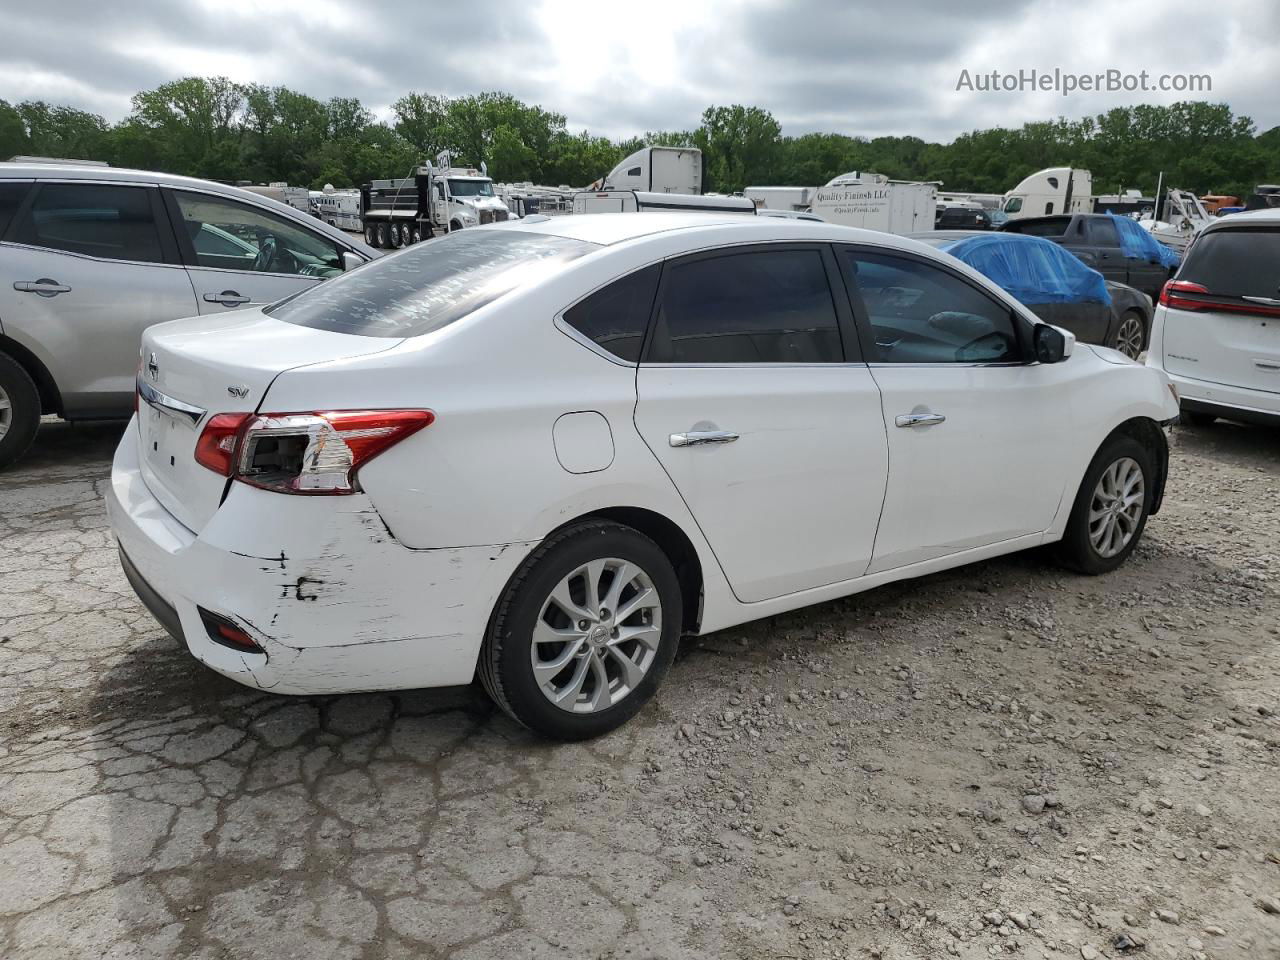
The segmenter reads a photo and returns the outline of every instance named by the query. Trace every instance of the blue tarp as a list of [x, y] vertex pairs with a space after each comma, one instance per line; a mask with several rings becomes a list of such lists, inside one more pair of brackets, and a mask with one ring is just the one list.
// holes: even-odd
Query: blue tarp
[[964, 238], [940, 248], [982, 273], [1024, 304], [1095, 302], [1110, 304], [1111, 300], [1102, 274], [1088, 267], [1074, 255], [1055, 243], [1040, 237], [1013, 233], [991, 233]]
[[1121, 248], [1126, 257], [1134, 257], [1144, 260], [1158, 259], [1164, 267], [1171, 268], [1179, 265], [1180, 257], [1175, 251], [1161, 243], [1136, 221], [1128, 217], [1110, 214], [1119, 234]]

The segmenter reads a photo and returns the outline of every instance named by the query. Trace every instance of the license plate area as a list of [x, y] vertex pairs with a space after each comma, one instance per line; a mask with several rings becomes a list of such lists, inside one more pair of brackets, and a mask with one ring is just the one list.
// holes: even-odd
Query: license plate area
[[193, 442], [193, 428], [185, 418], [179, 418], [149, 404], [144, 404], [141, 419], [143, 426], [143, 455], [153, 470], [163, 475], [171, 475], [179, 470], [179, 464], [187, 457], [192, 456]]

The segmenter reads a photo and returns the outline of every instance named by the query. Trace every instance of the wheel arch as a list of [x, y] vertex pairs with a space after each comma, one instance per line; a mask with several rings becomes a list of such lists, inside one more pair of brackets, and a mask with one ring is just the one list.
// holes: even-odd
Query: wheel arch
[[61, 394], [54, 379], [45, 366], [30, 350], [11, 338], [0, 333], [0, 353], [6, 354], [25, 370], [35, 383], [39, 394], [42, 414], [54, 413], [62, 416], [63, 410]]
[[1168, 472], [1169, 457], [1168, 442], [1159, 422], [1149, 417], [1136, 416], [1122, 422], [1111, 431], [1099, 446], [1099, 450], [1115, 436], [1126, 436], [1132, 438], [1149, 450], [1156, 465], [1156, 476], [1153, 481], [1153, 498], [1149, 514], [1153, 515], [1159, 512], [1162, 503]]

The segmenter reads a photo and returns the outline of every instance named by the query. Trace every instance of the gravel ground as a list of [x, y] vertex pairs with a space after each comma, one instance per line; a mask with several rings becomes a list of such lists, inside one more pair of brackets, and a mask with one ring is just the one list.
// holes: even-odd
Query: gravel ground
[[1280, 957], [1280, 501], [1280, 432], [1225, 425], [1180, 431], [1166, 504], [1126, 568], [1096, 580], [1061, 573], [1034, 554], [1003, 558], [689, 642], [656, 701], [622, 732], [573, 747], [534, 741], [469, 689], [289, 700], [245, 690], [203, 669], [171, 643], [134, 599], [117, 566], [100, 496], [119, 427], [47, 424], [26, 463], [0, 477], [0, 897], [0, 957], [270, 957], [626, 958]]

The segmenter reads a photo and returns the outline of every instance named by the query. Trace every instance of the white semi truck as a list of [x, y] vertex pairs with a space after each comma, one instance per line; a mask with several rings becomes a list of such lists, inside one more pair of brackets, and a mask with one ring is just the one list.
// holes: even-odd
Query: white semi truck
[[602, 191], [623, 190], [652, 193], [700, 195], [702, 191], [702, 155], [700, 149], [690, 146], [673, 147], [661, 146], [647, 146], [623, 158], [608, 175], [593, 184], [589, 189]]
[[361, 215], [366, 243], [377, 248], [398, 248], [435, 235], [482, 224], [507, 221], [512, 215], [505, 201], [498, 196], [484, 164], [477, 168], [453, 165], [452, 156], [446, 151], [438, 155], [435, 164], [420, 164], [413, 176], [400, 179], [375, 180], [361, 187]]
[[1003, 211], [1009, 220], [1050, 215], [1094, 212], [1091, 171], [1066, 167], [1056, 167], [1038, 171], [1025, 178], [1004, 196]]

